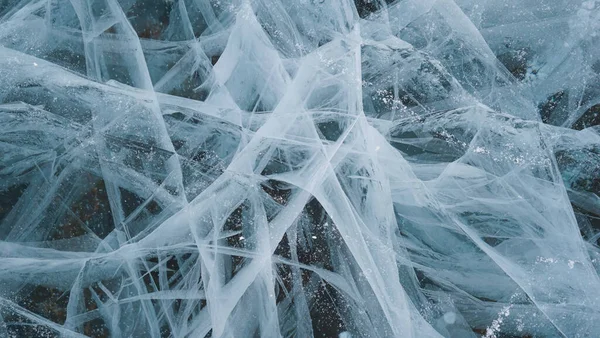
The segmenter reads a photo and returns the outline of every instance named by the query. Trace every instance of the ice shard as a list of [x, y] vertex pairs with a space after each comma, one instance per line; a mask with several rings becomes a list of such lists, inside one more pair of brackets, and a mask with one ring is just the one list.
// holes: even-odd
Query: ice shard
[[600, 30], [600, 2], [593, 0], [154, 0], [0, 0], [0, 337], [496, 337], [600, 337]]

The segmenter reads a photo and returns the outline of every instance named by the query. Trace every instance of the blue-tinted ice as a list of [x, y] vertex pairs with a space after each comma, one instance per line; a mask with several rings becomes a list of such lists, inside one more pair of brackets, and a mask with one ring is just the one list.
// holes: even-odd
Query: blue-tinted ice
[[597, 337], [600, 329], [600, 1], [561, 0], [0, 0], [0, 337], [504, 337]]

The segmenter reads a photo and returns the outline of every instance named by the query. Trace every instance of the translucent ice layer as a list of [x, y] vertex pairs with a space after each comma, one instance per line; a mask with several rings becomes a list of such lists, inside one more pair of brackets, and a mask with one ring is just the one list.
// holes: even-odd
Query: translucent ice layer
[[481, 337], [597, 337], [600, 333], [600, 39], [600, 1], [557, 0], [0, 0], [0, 337]]

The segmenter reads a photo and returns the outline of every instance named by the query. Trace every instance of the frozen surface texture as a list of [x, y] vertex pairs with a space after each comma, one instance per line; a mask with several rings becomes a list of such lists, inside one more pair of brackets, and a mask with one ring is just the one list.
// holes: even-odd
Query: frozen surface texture
[[600, 127], [600, 1], [557, 0], [6, 0], [0, 1], [0, 337], [462, 337], [598, 337], [600, 333]]

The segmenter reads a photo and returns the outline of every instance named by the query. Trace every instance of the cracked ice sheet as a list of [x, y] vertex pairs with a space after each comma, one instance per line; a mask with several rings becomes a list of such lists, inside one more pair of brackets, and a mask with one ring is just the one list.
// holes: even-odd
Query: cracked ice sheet
[[[61, 335], [65, 336], [278, 337], [354, 337], [585, 336], [599, 331], [598, 222], [600, 218], [598, 107], [599, 43], [595, 33], [599, 11], [594, 1], [544, 1], [543, 6], [493, 1], [344, 1], [321, 2], [180, 0], [176, 1], [42, 1], [11, 1], [0, 6], [0, 217], [1, 275], [0, 334], [10, 336]], [[539, 38], [541, 30], [555, 33], [552, 42]]]

